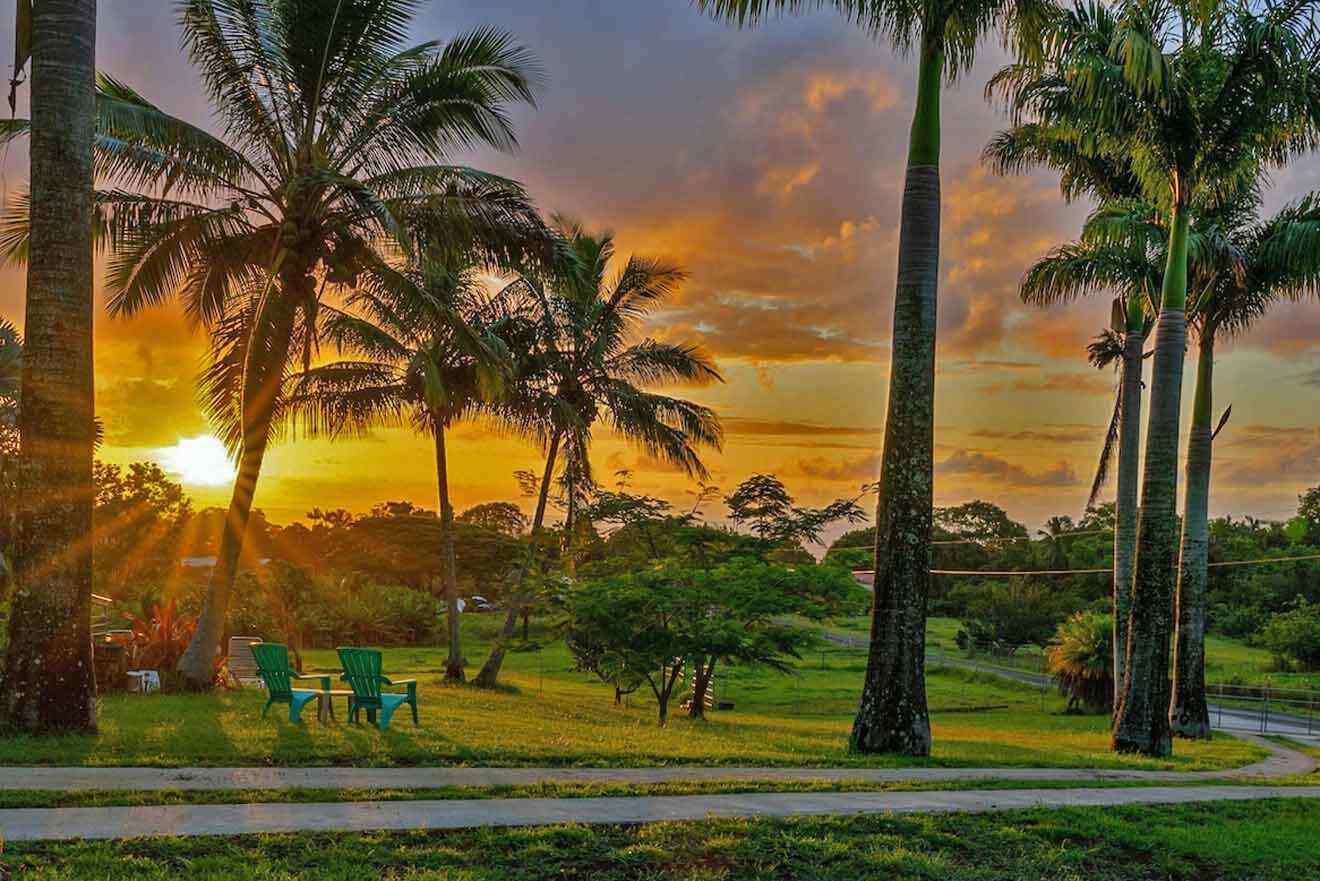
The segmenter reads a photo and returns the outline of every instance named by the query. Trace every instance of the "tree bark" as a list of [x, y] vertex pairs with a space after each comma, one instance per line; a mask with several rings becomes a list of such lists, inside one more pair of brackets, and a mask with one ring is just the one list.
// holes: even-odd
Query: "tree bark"
[[245, 385], [240, 406], [244, 430], [238, 470], [217, 555], [217, 562], [210, 575], [201, 613], [192, 637], [176, 668], [193, 690], [209, 690], [214, 684], [216, 662], [221, 647], [232, 589], [240, 564], [254, 501], [256, 488], [270, 440], [270, 434], [292, 338], [295, 316], [296, 286], [307, 283], [307, 273], [287, 264], [280, 281], [282, 291], [271, 293], [275, 298], [269, 316], [257, 315], [249, 332]]
[[1178, 540], [1176, 506], [1180, 409], [1186, 335], [1185, 305], [1186, 301], [1188, 217], [1186, 206], [1179, 202], [1174, 211], [1159, 323], [1156, 335], [1151, 401], [1129, 627], [1124, 684], [1111, 742], [1116, 752], [1135, 752], [1157, 757], [1169, 756], [1173, 749], [1168, 725], [1170, 636]]
[[457, 578], [454, 530], [454, 513], [450, 502], [444, 424], [437, 422], [434, 432], [442, 543], [445, 567], [445, 593], [449, 646], [444, 679], [448, 682], [465, 682], [464, 660], [461, 646], [460, 615]]
[[873, 616], [867, 674], [851, 738], [851, 747], [858, 752], [927, 756], [932, 748], [925, 684], [925, 628], [930, 576], [934, 453], [934, 376], [940, 232], [939, 111], [944, 58], [942, 45], [928, 43], [923, 48], [902, 211], [888, 409], [877, 514]]
[[[1134, 315], [1130, 308], [1122, 365], [1119, 440], [1117, 469], [1116, 516], [1114, 546], [1113, 627], [1113, 664], [1115, 687], [1112, 704], [1118, 707], [1126, 665], [1126, 650], [1137, 537], [1141, 427], [1145, 334], [1134, 328]], [[1143, 321], [1144, 317], [1138, 310], [1135, 321]]]
[[507, 609], [504, 623], [489, 656], [473, 682], [480, 688], [494, 688], [497, 684], [499, 675], [506, 652], [506, 645], [514, 636], [522, 604], [517, 599], [527, 572], [534, 562], [539, 535], [542, 529], [548, 504], [549, 487], [552, 479], [561, 437], [557, 432], [551, 439], [539, 492], [538, 502], [531, 528], [528, 550], [524, 563], [518, 574], [516, 582], [506, 601]]
[[30, 243], [25, 314], [25, 354], [21, 377], [20, 462], [17, 483], [14, 591], [5, 666], [0, 686], [0, 725], [29, 732], [90, 731], [95, 729], [95, 683], [91, 645], [92, 537], [94, 426], [93, 342], [93, 153], [95, 122], [96, 0], [43, 0], [33, 7], [32, 34], [30, 188], [31, 192]]
[[1211, 478], [1214, 345], [1215, 327], [1208, 322], [1201, 328], [1195, 397], [1186, 464], [1184, 516], [1176, 610], [1173, 692], [1169, 713], [1169, 723], [1174, 734], [1185, 738], [1204, 739], [1212, 736], [1205, 684], [1205, 596], [1207, 587], [1209, 538], [1208, 505]]
[[689, 711], [689, 717], [696, 719], [705, 719], [705, 703], [716, 664], [716, 659], [712, 658], [706, 663], [699, 665], [694, 676], [694, 684], [692, 701]]

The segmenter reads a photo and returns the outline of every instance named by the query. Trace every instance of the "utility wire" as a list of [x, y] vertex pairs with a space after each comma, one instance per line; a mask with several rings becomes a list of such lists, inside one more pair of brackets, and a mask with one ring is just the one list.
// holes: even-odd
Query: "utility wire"
[[[934, 575], [960, 577], [1012, 577], [1110, 574], [1114, 570], [1110, 567], [1089, 569], [1000, 571], [992, 570], [930, 570], [930, 574]], [[1224, 568], [1320, 560], [1320, 553], [1290, 557], [1276, 558], [1262, 558], [1249, 560], [1216, 562], [1208, 564], [1208, 568]], [[854, 574], [862, 575], [874, 574], [874, 570], [854, 570]]]
[[[934, 541], [929, 544], [933, 546], [941, 546], [975, 544], [979, 545], [999, 543], [1032, 542], [1037, 540], [1029, 536], [1016, 536], [1012, 537], [995, 537]], [[1042, 542], [1061, 538], [1111, 534], [1112, 530], [1106, 529], [1069, 532], [1056, 535], [1046, 535], [1038, 540]]]

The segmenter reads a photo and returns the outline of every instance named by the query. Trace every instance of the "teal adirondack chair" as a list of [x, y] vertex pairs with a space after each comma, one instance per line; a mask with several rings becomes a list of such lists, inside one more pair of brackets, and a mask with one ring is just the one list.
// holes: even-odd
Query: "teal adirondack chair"
[[[369, 723], [378, 725], [381, 730], [387, 729], [393, 714], [401, 705], [410, 704], [415, 726], [419, 723], [416, 687], [416, 680], [392, 680], [382, 674], [382, 653], [377, 650], [354, 648], [339, 648], [337, 652], [344, 672], [341, 679], [349, 684], [353, 693], [349, 700], [349, 722], [358, 722], [360, 710], [366, 710]], [[406, 693], [392, 693], [382, 691], [382, 686], [406, 687]]]
[[[299, 723], [302, 709], [309, 703], [319, 697], [322, 692], [331, 692], [331, 677], [327, 675], [303, 675], [294, 671], [291, 665], [287, 647], [279, 644], [258, 643], [251, 646], [258, 674], [265, 684], [268, 692], [268, 700], [262, 712], [263, 719], [272, 705], [279, 703], [288, 704], [290, 721]], [[294, 684], [300, 680], [319, 680], [320, 690], [294, 688]]]

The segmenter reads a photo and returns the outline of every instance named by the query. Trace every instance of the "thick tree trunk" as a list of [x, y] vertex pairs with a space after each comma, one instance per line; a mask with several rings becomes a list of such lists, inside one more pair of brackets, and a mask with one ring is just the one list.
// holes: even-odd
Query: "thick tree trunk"
[[493, 688], [497, 685], [499, 675], [506, 652], [507, 643], [513, 638], [522, 606], [519, 596], [526, 574], [534, 563], [537, 545], [548, 505], [548, 495], [561, 439], [557, 432], [552, 438], [548, 451], [536, 509], [532, 523], [527, 555], [506, 601], [507, 608], [504, 623], [489, 656], [473, 682], [480, 688]]
[[877, 514], [874, 601], [868, 668], [850, 746], [858, 752], [924, 756], [930, 754], [931, 738], [924, 674], [926, 617], [930, 575], [933, 492], [934, 392], [936, 323], [940, 233], [939, 116], [943, 66], [943, 47], [928, 45], [923, 48], [902, 211], [888, 409]]
[[[1145, 335], [1134, 327], [1134, 319], [1129, 309], [1129, 327], [1125, 339], [1120, 397], [1120, 421], [1117, 463], [1116, 520], [1114, 542], [1113, 627], [1113, 665], [1115, 686], [1113, 705], [1119, 704], [1126, 665], [1126, 651], [1137, 535], [1139, 496], [1139, 481]], [[1143, 316], [1138, 312], [1135, 322], [1143, 321]]]
[[454, 516], [449, 493], [445, 436], [445, 427], [437, 423], [434, 433], [436, 464], [445, 573], [445, 595], [449, 644], [444, 681], [453, 682], [465, 682], [464, 660], [461, 646], [460, 615], [457, 578], [454, 530]]
[[1112, 742], [1113, 750], [1161, 757], [1172, 754], [1172, 744], [1168, 725], [1170, 636], [1178, 538], [1176, 504], [1181, 392], [1186, 338], [1185, 304], [1186, 300], [1188, 219], [1185, 206], [1179, 205], [1174, 214], [1160, 315], [1156, 336], [1150, 411], [1126, 661], [1124, 687], [1116, 714]]
[[21, 379], [20, 446], [13, 593], [6, 660], [0, 687], [0, 725], [31, 732], [95, 730], [95, 683], [90, 632], [92, 577], [92, 468], [94, 440], [92, 219], [96, 17], [96, 0], [43, 0], [35, 5], [32, 25], [31, 126], [31, 223], [25, 320], [26, 349]]
[[1210, 738], [1211, 730], [1205, 683], [1205, 595], [1207, 586], [1209, 538], [1208, 507], [1212, 459], [1212, 430], [1214, 345], [1215, 327], [1208, 323], [1201, 331], [1195, 397], [1186, 464], [1184, 518], [1176, 610], [1173, 692], [1169, 713], [1170, 726], [1175, 735], [1195, 739]]

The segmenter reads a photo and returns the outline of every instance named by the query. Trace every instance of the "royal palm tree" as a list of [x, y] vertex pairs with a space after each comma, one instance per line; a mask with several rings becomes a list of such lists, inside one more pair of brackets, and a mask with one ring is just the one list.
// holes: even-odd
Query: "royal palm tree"
[[1173, 685], [1168, 721], [1174, 734], [1190, 738], [1209, 738], [1211, 731], [1205, 684], [1205, 632], [1209, 545], [1209, 500], [1214, 440], [1227, 422], [1229, 411], [1215, 425], [1213, 390], [1216, 342], [1223, 337], [1242, 334], [1278, 300], [1316, 294], [1320, 289], [1320, 195], [1311, 194], [1262, 223], [1257, 220], [1258, 201], [1250, 198], [1222, 213], [1216, 226], [1203, 234], [1193, 324], [1198, 344], [1197, 374], [1187, 455], [1183, 529], [1177, 590]]
[[[603, 427], [672, 466], [703, 480], [708, 475], [699, 455], [702, 447], [720, 448], [722, 430], [714, 411], [689, 401], [649, 391], [652, 386], [723, 381], [716, 367], [697, 346], [637, 337], [645, 319], [666, 304], [686, 278], [685, 272], [661, 260], [633, 256], [614, 272], [615, 247], [612, 233], [592, 234], [562, 217], [557, 224], [570, 253], [565, 266], [550, 280], [527, 276], [510, 285], [540, 305], [537, 367], [515, 393], [521, 410], [538, 413], [545, 437], [546, 459], [531, 530], [528, 559], [517, 577], [525, 577], [544, 524], [550, 489], [561, 457], [568, 476], [569, 513], [566, 528], [570, 536], [576, 524], [575, 493], [591, 481], [590, 451], [594, 435]], [[523, 603], [514, 589], [501, 634], [475, 682], [487, 688], [496, 684], [508, 641], [513, 637]]]
[[[1086, 507], [1094, 507], [1112, 469], [1116, 471], [1113, 608], [1115, 689], [1119, 688], [1125, 666], [1125, 651], [1137, 537], [1142, 399], [1144, 390], [1144, 347], [1157, 307], [1155, 293], [1161, 285], [1162, 269], [1150, 263], [1149, 248], [1134, 242], [1126, 250], [1103, 234], [1106, 216], [1104, 208], [1091, 216], [1080, 239], [1054, 249], [1029, 268], [1020, 287], [1023, 301], [1040, 306], [1049, 306], [1100, 293], [1115, 295], [1111, 326], [1088, 345], [1088, 361], [1099, 370], [1117, 366], [1119, 376], [1118, 389]], [[1065, 195], [1081, 191], [1118, 200], [1132, 189], [1122, 183], [1126, 176], [1102, 166], [1069, 167], [1075, 156], [1064, 150], [1054, 153], [1052, 163], [1063, 173]], [[1050, 136], [1034, 126], [1022, 126], [997, 138], [986, 152], [1001, 170], [1017, 165], [1026, 154]], [[1106, 181], [1120, 182], [1116, 188], [1104, 185]]]
[[1186, 333], [1188, 238], [1195, 202], [1208, 192], [1232, 194], [1251, 184], [1261, 166], [1278, 165], [1315, 142], [1315, 56], [1310, 27], [1316, 4], [1306, 1], [1260, 7], [1130, 0], [1113, 7], [1096, 2], [1080, 3], [1050, 26], [1044, 60], [1025, 59], [996, 74], [989, 90], [1004, 97], [1019, 122], [1027, 117], [1065, 133], [1076, 151], [1128, 164], [1140, 183], [1143, 197], [1168, 217], [1169, 238], [1156, 335], [1151, 397], [1125, 677], [1113, 735], [1114, 749], [1162, 756], [1170, 753], [1168, 669], [1177, 548], [1176, 492], [1181, 391]]
[[506, 108], [530, 100], [538, 69], [528, 53], [503, 32], [483, 28], [442, 43], [404, 43], [419, 0], [184, 0], [179, 4], [184, 42], [224, 132], [218, 137], [173, 117], [124, 84], [103, 77], [98, 100], [100, 172], [122, 188], [99, 194], [100, 226], [114, 252], [107, 277], [112, 315], [131, 315], [175, 296], [213, 334], [214, 360], [202, 379], [209, 410], [238, 459], [238, 473], [218, 555], [196, 632], [178, 667], [195, 687], [208, 686], [262, 464], [284, 405], [281, 395], [287, 373], [309, 363], [316, 349], [320, 305], [327, 289], [353, 285], [365, 267], [383, 262], [382, 251], [478, 241], [486, 248], [516, 251], [547, 238], [522, 190], [510, 181], [443, 162], [452, 150], [482, 145], [505, 149], [516, 143]]
[[26, 44], [31, 50], [30, 234], [25, 320], [26, 341], [19, 420], [22, 465], [17, 482], [17, 542], [9, 640], [0, 688], [0, 724], [25, 731], [90, 730], [96, 726], [91, 652], [93, 395], [92, 319], [93, 309], [93, 146], [95, 123], [96, 0], [44, 0], [30, 9], [28, 33], [20, 20], [20, 67]]
[[[1204, 677], [1205, 590], [1208, 573], [1208, 506], [1213, 440], [1228, 416], [1216, 427], [1213, 421], [1213, 378], [1216, 340], [1245, 331], [1276, 300], [1314, 292], [1320, 269], [1320, 254], [1306, 250], [1320, 242], [1320, 203], [1311, 195], [1262, 224], [1258, 220], [1259, 197], [1251, 187], [1229, 205], [1197, 205], [1188, 234], [1188, 322], [1198, 343], [1198, 362], [1184, 486], [1184, 511], [1176, 601], [1173, 695], [1168, 715], [1172, 732], [1188, 738], [1209, 737], [1210, 729]], [[1133, 290], [1157, 278], [1167, 262], [1168, 225], [1161, 213], [1152, 205], [1131, 201], [1102, 206], [1090, 217], [1081, 241], [1060, 247], [1053, 254], [1073, 254], [1071, 262], [1057, 261], [1052, 273], [1052, 288], [1061, 299], [1084, 293], [1101, 283], [1117, 289]], [[1099, 366], [1113, 361], [1118, 347], [1108, 334], [1091, 346], [1092, 360]], [[1033, 273], [1052, 259], [1047, 257], [1033, 269]]]
[[722, 18], [750, 25], [774, 14], [829, 7], [900, 50], [917, 55], [917, 90], [907, 158], [901, 217], [888, 407], [876, 522], [875, 595], [868, 670], [850, 742], [857, 751], [929, 755], [931, 742], [925, 683], [925, 619], [930, 577], [934, 463], [934, 408], [936, 320], [940, 235], [940, 109], [942, 88], [971, 67], [979, 41], [997, 27], [1016, 38], [1021, 51], [1031, 54], [1036, 31], [1052, 13], [1052, 0], [697, 0], [699, 6]]
[[[532, 346], [535, 328], [529, 312], [507, 298], [485, 297], [476, 269], [430, 264], [404, 272], [388, 271], [348, 297], [345, 310], [332, 310], [324, 326], [324, 336], [356, 360], [335, 361], [290, 377], [288, 397], [292, 421], [312, 434], [340, 435], [346, 432], [364, 432], [377, 425], [406, 424], [433, 438], [443, 550], [449, 641], [445, 680], [459, 683], [465, 679], [459, 620], [460, 615], [454, 539], [454, 513], [450, 497], [446, 433], [453, 423], [480, 413], [498, 417], [508, 410], [495, 405], [516, 368], [510, 352]], [[504, 420], [517, 429], [518, 420]]]

